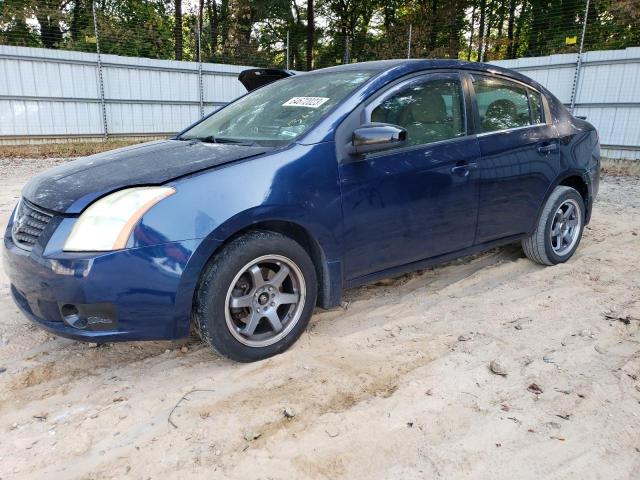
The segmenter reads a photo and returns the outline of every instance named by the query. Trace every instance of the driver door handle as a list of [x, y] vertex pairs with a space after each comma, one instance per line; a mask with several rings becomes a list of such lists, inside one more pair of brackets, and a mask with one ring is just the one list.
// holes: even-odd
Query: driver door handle
[[558, 150], [558, 144], [556, 143], [544, 143], [538, 147], [538, 152], [541, 153], [547, 153], [552, 152]]

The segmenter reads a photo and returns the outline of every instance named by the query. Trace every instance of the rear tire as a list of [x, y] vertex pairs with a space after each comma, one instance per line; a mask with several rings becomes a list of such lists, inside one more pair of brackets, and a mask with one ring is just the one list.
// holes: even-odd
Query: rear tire
[[525, 255], [534, 262], [545, 265], [554, 265], [565, 262], [570, 259], [578, 247], [581, 239], [585, 220], [585, 208], [583, 198], [575, 189], [565, 186], [557, 186], [546, 202], [535, 229], [531, 236], [522, 241], [522, 245]]
[[220, 354], [236, 361], [249, 362], [264, 359], [282, 352], [291, 346], [306, 328], [316, 303], [317, 285], [315, 268], [307, 252], [294, 240], [278, 233], [263, 231], [253, 231], [234, 239], [212, 258], [203, 271], [195, 299], [193, 312], [195, 327], [203, 341]]

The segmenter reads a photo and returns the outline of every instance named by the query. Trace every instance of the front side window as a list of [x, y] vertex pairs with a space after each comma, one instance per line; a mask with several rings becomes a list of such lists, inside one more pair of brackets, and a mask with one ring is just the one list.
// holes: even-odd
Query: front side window
[[527, 126], [532, 124], [527, 91], [524, 87], [508, 81], [481, 76], [473, 75], [473, 83], [480, 120], [481, 132], [491, 132]]
[[373, 75], [374, 71], [350, 71], [314, 74], [303, 74], [277, 81], [256, 90], [202, 121], [180, 136], [181, 139], [204, 139], [215, 142], [233, 143], [237, 142], [270, 145], [286, 144], [306, 132], [327, 112]]
[[465, 135], [464, 106], [460, 80], [452, 78], [443, 79], [424, 79], [413, 81], [385, 100], [373, 109], [371, 115], [371, 121], [395, 124], [406, 129], [408, 144], [413, 145], [425, 144], [449, 139]]

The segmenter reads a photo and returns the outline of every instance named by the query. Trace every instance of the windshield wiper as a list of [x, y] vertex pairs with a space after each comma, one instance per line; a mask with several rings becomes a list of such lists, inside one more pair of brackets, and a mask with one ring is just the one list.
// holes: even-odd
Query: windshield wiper
[[236, 139], [225, 137], [216, 137], [215, 142], [218, 143], [237, 144], [251, 146], [249, 145], [254, 145], [257, 143], [254, 141], [244, 141]]
[[244, 141], [226, 137], [216, 137], [212, 135], [209, 135], [204, 137], [178, 137], [177, 140], [188, 141], [193, 141], [207, 143], [232, 144], [236, 144], [246, 146], [252, 146], [257, 145], [255, 141], [246, 142]]
[[202, 137], [198, 137], [194, 138], [194, 140], [198, 140], [204, 143], [218, 143], [218, 141], [213, 135], [209, 135], [209, 136]]

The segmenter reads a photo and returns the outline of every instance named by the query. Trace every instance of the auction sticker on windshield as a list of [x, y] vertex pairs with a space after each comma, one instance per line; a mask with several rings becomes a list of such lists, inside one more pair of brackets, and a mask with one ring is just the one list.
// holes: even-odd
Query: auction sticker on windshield
[[329, 100], [329, 98], [325, 97], [293, 97], [286, 101], [282, 106], [292, 106], [313, 108], [317, 108]]

